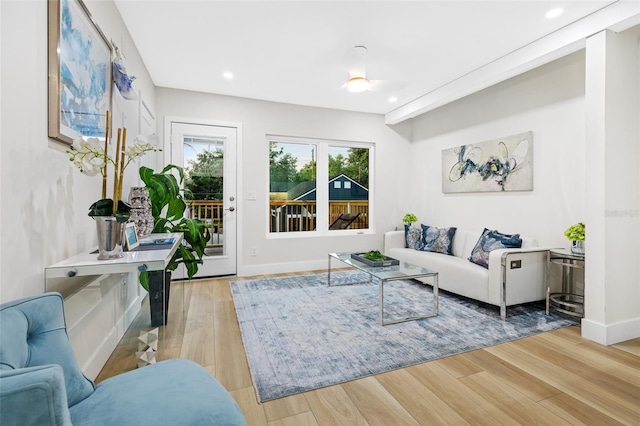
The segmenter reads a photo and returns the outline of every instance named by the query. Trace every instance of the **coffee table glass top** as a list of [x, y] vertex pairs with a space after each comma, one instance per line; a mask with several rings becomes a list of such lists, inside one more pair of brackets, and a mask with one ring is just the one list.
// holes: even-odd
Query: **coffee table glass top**
[[344, 253], [329, 253], [329, 256], [339, 260], [344, 263], [381, 280], [393, 280], [417, 278], [438, 274], [436, 271], [431, 270], [405, 262], [400, 261], [399, 265], [380, 267], [373, 267], [351, 258], [351, 252]]

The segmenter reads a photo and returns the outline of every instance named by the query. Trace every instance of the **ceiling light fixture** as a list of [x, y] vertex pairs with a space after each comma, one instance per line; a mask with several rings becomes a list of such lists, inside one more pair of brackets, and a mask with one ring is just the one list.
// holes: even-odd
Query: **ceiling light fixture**
[[363, 77], [351, 77], [347, 82], [347, 89], [351, 92], [361, 92], [365, 91], [369, 89], [369, 80]]
[[556, 8], [547, 12], [545, 16], [546, 16], [547, 19], [551, 19], [555, 18], [559, 16], [563, 13], [563, 9], [561, 8]]
[[398, 98], [394, 96], [392, 97], [390, 97], [389, 100], [390, 103], [394, 103], [397, 102]]
[[230, 80], [231, 78], [232, 80], [234, 76], [233, 73], [226, 71], [228, 72], [224, 72], [223, 75], [224, 78]]

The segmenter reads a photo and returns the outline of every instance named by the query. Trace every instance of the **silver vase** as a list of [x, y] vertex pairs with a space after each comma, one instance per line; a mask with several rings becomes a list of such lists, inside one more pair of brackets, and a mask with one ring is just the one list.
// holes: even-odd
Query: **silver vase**
[[111, 216], [95, 216], [94, 218], [96, 223], [98, 236], [98, 246], [99, 254], [97, 259], [102, 260], [117, 259], [124, 256], [123, 249], [123, 223], [117, 222], [115, 217]]
[[584, 255], [585, 253], [585, 241], [581, 241], [573, 240], [572, 242], [571, 251], [573, 254]]

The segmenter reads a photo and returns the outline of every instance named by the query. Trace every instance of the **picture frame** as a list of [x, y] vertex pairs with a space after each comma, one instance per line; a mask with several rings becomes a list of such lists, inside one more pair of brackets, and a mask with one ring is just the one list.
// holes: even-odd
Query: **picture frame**
[[473, 143], [442, 150], [442, 190], [443, 194], [460, 193], [533, 191], [534, 178], [533, 173], [533, 130], [517, 134], [486, 141]]
[[130, 222], [125, 224], [124, 232], [125, 246], [127, 251], [131, 251], [140, 245], [139, 241], [135, 224], [136, 223]]
[[104, 140], [107, 127], [107, 111], [111, 110], [112, 96], [112, 67], [113, 51], [111, 45], [94, 20], [82, 0], [48, 0], [48, 137], [70, 145], [76, 139], [94, 137]]

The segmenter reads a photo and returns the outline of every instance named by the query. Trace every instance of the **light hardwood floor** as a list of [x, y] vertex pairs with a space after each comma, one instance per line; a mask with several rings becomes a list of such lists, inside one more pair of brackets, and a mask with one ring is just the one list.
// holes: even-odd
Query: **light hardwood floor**
[[[172, 283], [169, 324], [161, 328], [157, 361], [178, 357], [191, 359], [207, 368], [230, 392], [241, 408], [249, 425], [488, 425], [578, 424], [595, 425], [640, 425], [640, 338], [608, 347], [580, 338], [580, 327], [575, 326], [382, 374], [259, 404], [256, 400], [228, 282], [239, 279], [234, 277], [178, 283]], [[148, 306], [144, 305], [140, 313], [108, 361], [96, 381], [136, 368], [135, 354], [139, 330], [150, 330]]]

